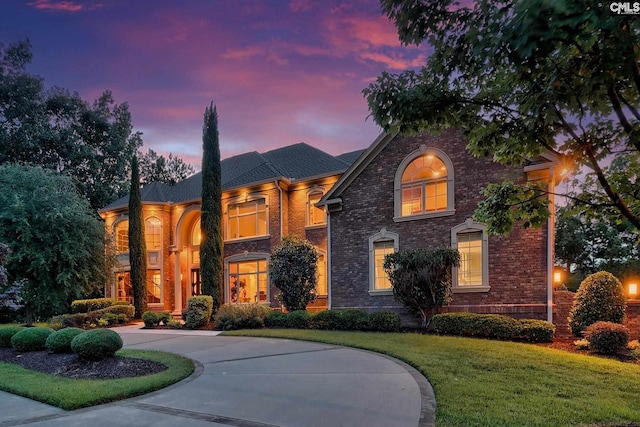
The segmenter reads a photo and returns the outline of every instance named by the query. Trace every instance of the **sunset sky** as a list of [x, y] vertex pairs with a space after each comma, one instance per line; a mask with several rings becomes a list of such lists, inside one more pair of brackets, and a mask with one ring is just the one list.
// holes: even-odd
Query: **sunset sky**
[[128, 102], [136, 131], [143, 131], [144, 149], [151, 148], [165, 155], [172, 152], [198, 168], [201, 161], [203, 109], [212, 101], [217, 104], [222, 158], [253, 150], [261, 152], [303, 141], [334, 155], [367, 147], [381, 131], [373, 122], [361, 91], [383, 71], [395, 72], [425, 64], [426, 48], [401, 47], [393, 25], [382, 15], [378, 0], [188, 0], [1, 0], [0, 5], [0, 42], [7, 44], [29, 37], [35, 58], [27, 70], [44, 78], [46, 86], [59, 86], [76, 92], [91, 102], [105, 90], [112, 90], [117, 103]]

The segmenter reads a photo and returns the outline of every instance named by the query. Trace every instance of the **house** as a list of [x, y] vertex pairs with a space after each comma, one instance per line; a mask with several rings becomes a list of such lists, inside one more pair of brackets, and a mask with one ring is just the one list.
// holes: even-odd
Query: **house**
[[425, 134], [410, 136], [383, 134], [359, 157], [324, 196], [319, 205], [328, 209], [329, 284], [329, 309], [388, 309], [404, 313], [402, 306], [394, 300], [390, 283], [382, 267], [385, 255], [396, 251], [435, 247], [457, 248], [461, 255], [461, 265], [453, 271], [453, 302], [442, 310], [503, 314], [521, 318], [552, 319], [553, 217], [540, 229], [524, 229], [518, 226], [507, 236], [489, 236], [485, 225], [474, 221], [472, 217], [478, 203], [482, 200], [481, 189], [489, 183], [509, 180], [519, 183], [542, 180], [553, 185], [554, 158], [547, 154], [521, 167], [507, 167], [483, 158], [474, 158], [465, 149], [467, 144], [460, 131], [448, 130], [438, 136]]
[[[472, 220], [472, 215], [482, 197], [479, 190], [489, 183], [510, 179], [516, 182], [543, 181], [553, 185], [555, 163], [552, 156], [543, 155], [520, 167], [508, 167], [468, 154], [461, 132], [449, 129], [438, 136], [425, 134], [410, 136], [383, 134], [367, 149], [334, 156], [302, 143], [262, 153], [252, 152], [222, 160], [224, 252], [224, 302], [229, 303], [264, 303], [276, 308], [275, 289], [269, 282], [267, 264], [272, 249], [287, 234], [309, 239], [320, 252], [318, 297], [309, 310], [360, 308], [367, 310], [390, 309], [404, 314], [404, 309], [393, 297], [389, 282], [382, 269], [383, 255], [400, 250], [441, 246], [457, 248], [461, 252], [462, 264], [453, 274], [453, 302], [443, 310], [506, 314], [511, 316], [552, 320], [553, 218], [540, 229], [515, 228], [509, 236], [489, 236], [485, 226]], [[187, 298], [200, 293], [199, 251], [201, 174], [197, 174], [173, 186], [154, 183], [141, 189], [145, 224], [148, 261], [148, 301], [151, 309], [179, 312], [185, 305]], [[123, 198], [100, 210], [108, 231], [114, 235], [119, 265], [105, 296], [130, 300], [127, 230], [128, 198]]]
[[[332, 156], [307, 144], [301, 143], [262, 153], [250, 152], [222, 160], [222, 198], [224, 241], [224, 302], [229, 303], [262, 303], [280, 307], [275, 298], [275, 289], [268, 280], [267, 264], [272, 248], [280, 242], [283, 236], [294, 235], [311, 241], [319, 251], [317, 299], [309, 309], [321, 310], [327, 308], [327, 224], [324, 209], [314, 206], [363, 150]], [[148, 305], [151, 310], [179, 312], [185, 307], [188, 297], [199, 294], [201, 281], [199, 260], [201, 192], [201, 172], [173, 186], [153, 182], [141, 189], [147, 253], [147, 287]], [[112, 281], [105, 290], [105, 296], [132, 301], [128, 247], [128, 196], [110, 204], [100, 211], [108, 233], [113, 235], [118, 265]]]

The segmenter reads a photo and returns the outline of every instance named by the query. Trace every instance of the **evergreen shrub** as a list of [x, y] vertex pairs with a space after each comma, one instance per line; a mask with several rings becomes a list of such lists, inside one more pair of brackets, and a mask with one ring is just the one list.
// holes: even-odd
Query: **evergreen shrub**
[[273, 311], [269, 307], [259, 304], [227, 304], [220, 306], [215, 316], [215, 324], [217, 329], [225, 330], [242, 329], [256, 329], [265, 327], [265, 318]]
[[71, 342], [74, 337], [85, 331], [79, 328], [71, 328], [66, 328], [56, 331], [49, 335], [45, 343], [46, 347], [47, 348], [54, 353], [71, 353]]
[[570, 327], [574, 336], [580, 337], [588, 326], [599, 321], [603, 321], [623, 324], [625, 318], [626, 302], [623, 287], [619, 280], [610, 273], [602, 271], [591, 275], [583, 280], [576, 294], [573, 305], [568, 318]]
[[114, 305], [114, 300], [110, 298], [97, 298], [95, 299], [88, 299], [76, 300], [72, 301], [71, 306], [71, 313], [85, 313], [105, 308]]
[[9, 327], [0, 328], [0, 348], [11, 348], [12, 346], [11, 342], [11, 338], [17, 333], [26, 328], [25, 327], [14, 326]]
[[185, 326], [190, 329], [193, 329], [204, 326], [208, 323], [213, 311], [213, 297], [206, 295], [202, 295], [200, 296], [195, 296], [188, 299], [187, 306], [186, 322]]
[[269, 328], [287, 328], [287, 314], [279, 311], [273, 311], [265, 317], [264, 322], [265, 326]]
[[158, 316], [159, 322], [166, 326], [173, 320], [173, 317], [171, 313], [167, 311], [163, 311], [163, 312], [158, 314]]
[[21, 352], [37, 351], [46, 349], [46, 340], [50, 334], [54, 333], [53, 329], [46, 327], [34, 327], [30, 328], [25, 328], [11, 337], [11, 345], [16, 351]]
[[383, 310], [379, 311], [376, 311], [369, 313], [368, 320], [368, 324], [369, 330], [373, 331], [384, 332], [396, 332], [400, 331], [401, 327], [401, 319], [398, 313], [388, 310]]
[[152, 328], [157, 325], [159, 324], [160, 320], [158, 314], [154, 312], [150, 311], [145, 311], [142, 316], [142, 319], [146, 328]]
[[431, 322], [435, 332], [442, 335], [450, 335], [471, 336], [502, 340], [525, 340], [531, 342], [551, 342], [555, 331], [553, 324], [542, 320], [528, 319], [517, 320], [509, 316], [493, 314], [480, 314], [461, 312], [454, 312], [434, 315]]
[[100, 360], [105, 358], [114, 356], [116, 352], [122, 348], [123, 342], [119, 334], [113, 330], [107, 329], [95, 329], [93, 330], [85, 331], [73, 338], [71, 342], [71, 348], [73, 352], [83, 359], [88, 360]]
[[340, 329], [341, 324], [340, 315], [339, 311], [335, 310], [327, 310], [316, 313], [309, 318], [308, 326], [310, 329], [331, 330], [336, 330]]
[[287, 328], [300, 329], [307, 329], [308, 327], [310, 316], [306, 311], [302, 310], [299, 310], [288, 313], [287, 318]]
[[534, 343], [545, 342], [552, 342], [555, 331], [555, 326], [550, 322], [541, 320], [529, 319], [520, 319], [518, 322], [518, 328], [517, 335], [521, 337], [523, 340]]
[[604, 354], [614, 354], [626, 348], [629, 341], [629, 330], [623, 325], [611, 322], [599, 321], [588, 326], [585, 330], [584, 334], [585, 338], [589, 343], [589, 347], [596, 352]]

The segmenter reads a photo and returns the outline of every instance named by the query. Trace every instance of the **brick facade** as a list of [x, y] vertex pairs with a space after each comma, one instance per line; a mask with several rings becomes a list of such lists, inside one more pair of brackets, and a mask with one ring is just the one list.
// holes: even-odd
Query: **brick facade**
[[[449, 247], [451, 243], [451, 229], [471, 217], [482, 197], [480, 190], [490, 182], [509, 180], [522, 183], [528, 178], [522, 168], [508, 168], [487, 160], [473, 157], [466, 152], [466, 143], [460, 132], [448, 131], [439, 136], [395, 136], [339, 194], [342, 201], [341, 210], [330, 212], [331, 254], [332, 308], [392, 309], [402, 312], [400, 304], [390, 295], [369, 295], [369, 238], [383, 229], [399, 235], [399, 250], [435, 247]], [[464, 311], [505, 314], [520, 317], [546, 319], [547, 259], [547, 226], [540, 229], [523, 229], [517, 226], [508, 236], [490, 236], [488, 242], [488, 281], [491, 289], [487, 292], [455, 293], [452, 304], [443, 311]], [[394, 221], [394, 183], [396, 172], [405, 158], [421, 146], [442, 150], [450, 158], [454, 172], [454, 215], [398, 222]]]

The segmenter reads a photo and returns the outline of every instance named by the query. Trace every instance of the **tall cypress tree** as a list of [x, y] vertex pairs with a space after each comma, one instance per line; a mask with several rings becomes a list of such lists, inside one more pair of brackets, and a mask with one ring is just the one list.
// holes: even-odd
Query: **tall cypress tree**
[[136, 318], [140, 318], [147, 309], [146, 274], [147, 270], [146, 249], [140, 185], [139, 170], [137, 157], [133, 155], [132, 162], [131, 184], [129, 202], [129, 227], [128, 231], [129, 243], [130, 275]]
[[222, 212], [221, 197], [222, 198], [220, 153], [217, 110], [213, 103], [204, 112], [203, 138], [202, 188], [200, 262], [202, 282], [202, 293], [213, 297], [214, 314], [222, 303], [223, 268]]

